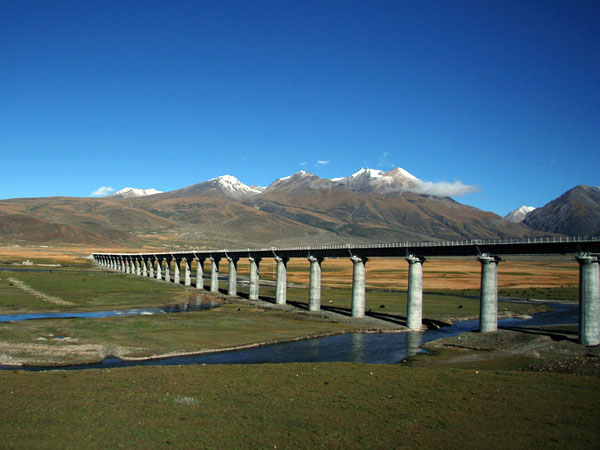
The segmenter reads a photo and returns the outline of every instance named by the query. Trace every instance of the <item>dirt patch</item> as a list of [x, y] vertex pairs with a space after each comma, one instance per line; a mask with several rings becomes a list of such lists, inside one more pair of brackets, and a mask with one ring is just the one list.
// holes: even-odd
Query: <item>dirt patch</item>
[[51, 296], [44, 293], [36, 290], [22, 282], [22, 281], [15, 278], [8, 278], [8, 281], [13, 284], [13, 286], [18, 288], [33, 296], [42, 300], [48, 302], [58, 305], [63, 305], [67, 306], [69, 305], [73, 305], [73, 303], [61, 299], [57, 297]]
[[429, 342], [422, 347], [431, 353], [431, 356], [418, 357], [411, 360], [411, 364], [422, 366], [457, 365], [469, 363], [499, 360], [516, 356], [524, 357], [525, 364], [519, 369], [526, 370], [596, 375], [600, 377], [600, 346], [586, 347], [577, 343], [576, 326], [565, 326], [564, 325], [540, 328], [501, 329], [495, 332], [489, 333], [472, 332], [450, 338]]
[[36, 364], [59, 364], [76, 360], [81, 363], [101, 361], [105, 358], [110, 356], [123, 357], [138, 349], [121, 347], [113, 345], [79, 344], [75, 342], [57, 340], [47, 343], [22, 343], [0, 342], [0, 365], [19, 366], [23, 364], [27, 364], [34, 360]]

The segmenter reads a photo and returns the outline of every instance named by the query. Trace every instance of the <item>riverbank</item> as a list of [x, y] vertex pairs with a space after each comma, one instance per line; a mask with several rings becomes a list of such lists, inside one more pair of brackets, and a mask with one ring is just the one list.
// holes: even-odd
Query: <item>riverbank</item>
[[526, 371], [535, 371], [600, 376], [600, 346], [584, 347], [578, 343], [578, 325], [553, 325], [540, 327], [518, 327], [506, 328], [490, 333], [469, 332], [461, 335], [426, 343], [422, 347], [428, 354], [408, 358], [404, 364], [415, 367], [494, 368], [492, 367], [516, 369]]

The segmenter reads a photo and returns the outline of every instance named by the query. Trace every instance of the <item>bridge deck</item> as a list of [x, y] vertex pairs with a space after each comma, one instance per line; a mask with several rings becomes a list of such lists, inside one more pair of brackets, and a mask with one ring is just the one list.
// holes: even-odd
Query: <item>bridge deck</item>
[[415, 255], [428, 257], [461, 256], [477, 256], [482, 254], [497, 255], [537, 255], [560, 254], [600, 253], [600, 235], [590, 237], [546, 237], [491, 240], [441, 241], [406, 242], [362, 244], [328, 245], [285, 247], [222, 249], [210, 250], [197, 250], [181, 252], [133, 253], [95, 253], [94, 256], [104, 255], [111, 256], [126, 256], [134, 258], [147, 258], [152, 257], [181, 259], [204, 258], [221, 258], [230, 257], [239, 258], [251, 256], [265, 258], [277, 256], [291, 258], [297, 258], [310, 256], [323, 257], [349, 257], [354, 255], [364, 257], [405, 257], [409, 255]]

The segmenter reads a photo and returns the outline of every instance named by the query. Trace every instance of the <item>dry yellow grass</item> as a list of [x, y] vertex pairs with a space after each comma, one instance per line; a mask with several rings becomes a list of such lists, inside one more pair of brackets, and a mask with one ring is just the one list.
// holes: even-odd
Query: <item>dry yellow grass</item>
[[[550, 260], [530, 259], [508, 260], [500, 262], [498, 272], [498, 288], [561, 287], [578, 287], [578, 265], [569, 256], [564, 257]], [[467, 259], [430, 259], [424, 263], [424, 290], [444, 289], [478, 289], [480, 285], [480, 265], [474, 257]], [[84, 246], [56, 248], [21, 247], [0, 247], [0, 260], [10, 261], [37, 260], [55, 261], [61, 264], [71, 264], [80, 262], [98, 249], [89, 248]], [[366, 265], [366, 282], [368, 288], [395, 289], [406, 289], [408, 280], [408, 265], [403, 258], [371, 258]], [[322, 282], [325, 287], [350, 287], [352, 282], [352, 262], [346, 258], [324, 259], [322, 266]], [[291, 259], [288, 264], [288, 282], [307, 285], [309, 281], [309, 262], [304, 259]], [[260, 265], [261, 279], [274, 279], [277, 270], [273, 259], [264, 259]], [[245, 259], [239, 259], [238, 272], [240, 276], [247, 276], [249, 272], [249, 262]], [[102, 249], [103, 252], [139, 252], [141, 249], [124, 249]], [[226, 260], [222, 260], [220, 268], [223, 276], [227, 273], [228, 266]], [[204, 270], [209, 271], [210, 266], [207, 261]], [[195, 271], [195, 263], [191, 269]]]

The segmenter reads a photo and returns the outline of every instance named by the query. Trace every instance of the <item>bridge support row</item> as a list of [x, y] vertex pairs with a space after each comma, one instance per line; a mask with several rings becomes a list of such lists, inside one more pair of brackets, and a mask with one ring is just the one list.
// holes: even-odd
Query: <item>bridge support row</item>
[[[600, 345], [600, 277], [598, 256], [582, 254], [575, 258], [579, 264], [579, 302], [580, 306], [579, 333], [579, 340], [582, 345], [591, 346]], [[171, 261], [175, 259], [173, 283], [181, 283], [180, 265], [183, 258], [185, 263], [184, 276], [184, 285], [191, 286], [191, 262], [195, 258], [151, 257], [140, 257], [135, 256], [101, 256], [98, 262], [110, 269], [171, 282], [170, 269]], [[497, 256], [483, 254], [478, 257], [481, 266], [480, 315], [480, 332], [495, 332], [498, 327], [498, 281], [497, 268], [501, 259]], [[405, 258], [409, 265], [407, 301], [407, 327], [411, 330], [422, 330], [423, 290], [423, 265], [427, 258], [411, 255]], [[352, 298], [352, 316], [359, 318], [365, 316], [365, 268], [368, 258], [354, 254], [351, 258], [353, 265]], [[310, 311], [319, 311], [321, 307], [321, 265], [324, 257], [308, 255], [310, 266], [310, 275], [308, 301]], [[281, 305], [286, 303], [287, 279], [287, 265], [289, 258], [275, 255], [277, 270], [275, 290], [275, 302]], [[249, 256], [250, 267], [249, 286], [249, 300], [259, 300], [259, 266], [262, 258]], [[237, 265], [239, 258], [227, 256], [229, 264], [227, 294], [237, 296]], [[219, 257], [210, 257], [210, 292], [219, 292]], [[196, 288], [203, 289], [204, 264], [205, 258], [196, 258]], [[163, 278], [162, 262], [163, 258], [165, 262]]]

